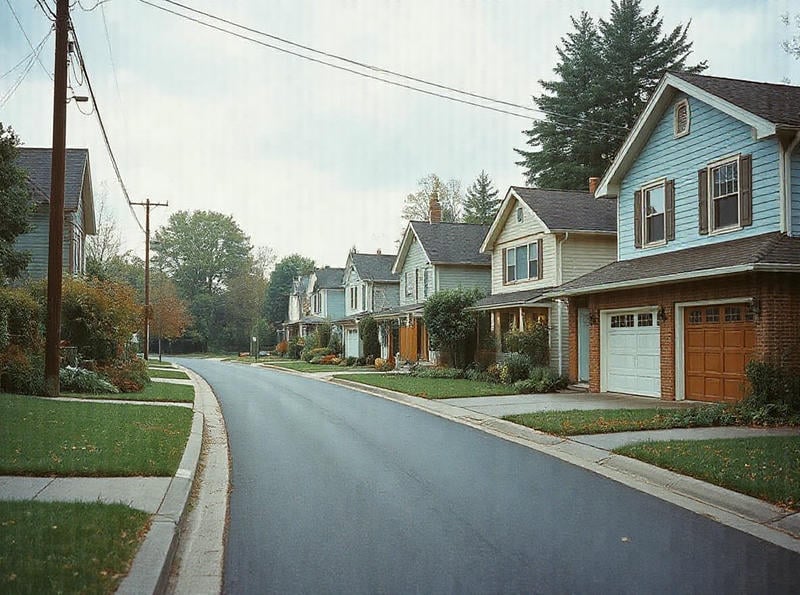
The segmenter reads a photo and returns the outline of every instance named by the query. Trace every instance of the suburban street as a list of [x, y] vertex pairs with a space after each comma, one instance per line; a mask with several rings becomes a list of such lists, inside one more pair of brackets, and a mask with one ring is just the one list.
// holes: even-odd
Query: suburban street
[[800, 556], [547, 455], [400, 404], [331, 384], [275, 371], [199, 359], [181, 359], [177, 361], [206, 377], [221, 403], [229, 435], [232, 460], [232, 488], [224, 583], [225, 593], [407, 593], [526, 592], [621, 593], [783, 593], [796, 592]]

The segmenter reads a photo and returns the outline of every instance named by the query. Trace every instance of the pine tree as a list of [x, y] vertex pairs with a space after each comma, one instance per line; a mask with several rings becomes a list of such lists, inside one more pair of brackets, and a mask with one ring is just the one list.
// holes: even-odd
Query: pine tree
[[612, 0], [609, 21], [601, 20], [596, 24], [585, 11], [572, 20], [574, 31], [562, 38], [562, 47], [556, 48], [560, 59], [554, 70], [558, 80], [540, 82], [546, 93], [533, 99], [546, 118], [534, 122], [530, 130], [524, 131], [529, 149], [515, 149], [524, 158], [517, 163], [525, 169], [524, 175], [530, 185], [539, 187], [584, 190], [589, 177], [601, 175], [608, 166], [666, 70], [701, 72], [707, 67], [705, 61], [687, 68], [686, 62], [692, 50], [692, 44], [688, 39], [688, 24], [675, 27], [668, 35], [662, 35], [662, 20], [657, 6], [651, 13], [643, 13], [640, 0]]
[[493, 187], [491, 179], [483, 169], [474, 182], [468, 189], [466, 193], [466, 198], [464, 202], [464, 211], [463, 222], [477, 224], [491, 224], [496, 214], [500, 201], [497, 197], [499, 191]]

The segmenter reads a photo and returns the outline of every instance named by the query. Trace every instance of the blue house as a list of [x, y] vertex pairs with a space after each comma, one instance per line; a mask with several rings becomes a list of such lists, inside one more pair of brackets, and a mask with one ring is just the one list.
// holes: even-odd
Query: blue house
[[[737, 401], [746, 393], [745, 364], [753, 358], [800, 368], [800, 106], [800, 87], [670, 72], [662, 80], [596, 190], [596, 198], [617, 197], [617, 261], [562, 286], [554, 295], [569, 297], [571, 352], [589, 349], [590, 358], [590, 390], [623, 392], [669, 399]], [[588, 308], [589, 333], [579, 333], [578, 308]]]

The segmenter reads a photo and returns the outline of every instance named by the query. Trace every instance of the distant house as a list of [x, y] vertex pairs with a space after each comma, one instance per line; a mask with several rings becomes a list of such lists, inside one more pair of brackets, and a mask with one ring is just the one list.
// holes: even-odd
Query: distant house
[[[491, 313], [491, 328], [495, 334], [498, 351], [503, 352], [506, 333], [512, 329], [525, 330], [538, 321], [548, 324], [550, 340], [550, 364], [562, 374], [567, 373], [569, 358], [569, 328], [565, 300], [544, 297], [548, 290], [616, 260], [616, 200], [597, 201], [590, 192], [551, 190], [520, 187], [510, 187], [480, 248], [481, 252], [490, 255], [492, 276], [491, 294], [478, 302], [474, 309]], [[582, 343], [577, 354], [579, 378], [588, 381], [589, 354], [587, 345]], [[578, 318], [588, 338], [588, 311]]]
[[[88, 149], [68, 148], [66, 154], [63, 248], [63, 271], [69, 274], [79, 275], [85, 272], [85, 248], [86, 236], [96, 234], [96, 225]], [[51, 181], [51, 149], [20, 147], [16, 164], [26, 172], [29, 186], [37, 208], [31, 219], [32, 230], [16, 238], [15, 248], [29, 253], [31, 258], [23, 278], [32, 279], [46, 278], [48, 270], [50, 185]]]
[[338, 268], [325, 267], [317, 269], [309, 275], [304, 275], [294, 279], [289, 297], [288, 317], [283, 326], [283, 339], [288, 340], [298, 337], [304, 337], [310, 334], [321, 323], [342, 317], [344, 313], [344, 292], [341, 282], [344, 269]]
[[399, 275], [391, 271], [397, 255], [377, 253], [373, 254], [359, 253], [351, 251], [346, 262], [343, 279], [345, 306], [344, 317], [336, 322], [342, 330], [343, 353], [345, 357], [360, 357], [364, 355], [358, 325], [359, 321], [367, 315], [395, 308], [399, 305]]
[[658, 86], [599, 185], [596, 197], [618, 197], [618, 261], [563, 285], [554, 295], [570, 298], [570, 347], [576, 350], [579, 340], [577, 312], [587, 308], [590, 315], [590, 390], [622, 392], [674, 400], [737, 401], [746, 393], [746, 362], [756, 358], [800, 369], [800, 87], [668, 72]]
[[462, 288], [476, 288], [487, 294], [491, 287], [491, 259], [489, 255], [480, 253], [479, 249], [489, 227], [485, 225], [441, 222], [441, 210], [437, 201], [431, 200], [431, 221], [411, 221], [405, 230], [392, 271], [399, 276], [400, 284], [399, 307], [375, 315], [375, 319], [389, 323], [384, 325], [381, 335], [382, 357], [389, 357], [399, 352], [402, 361], [430, 361], [433, 355], [427, 330], [422, 319], [424, 304], [428, 297], [440, 290]]

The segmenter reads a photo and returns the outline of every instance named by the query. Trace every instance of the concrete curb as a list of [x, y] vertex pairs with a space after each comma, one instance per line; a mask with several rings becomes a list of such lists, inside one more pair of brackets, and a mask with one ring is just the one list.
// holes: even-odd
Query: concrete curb
[[185, 450], [176, 472], [170, 483], [163, 500], [152, 520], [150, 529], [133, 562], [130, 571], [121, 583], [116, 593], [123, 595], [139, 595], [145, 593], [165, 593], [172, 564], [177, 546], [178, 529], [183, 519], [201, 452], [203, 439], [203, 413], [195, 409], [191, 429]]
[[560, 459], [722, 523], [789, 550], [800, 553], [800, 513], [791, 513], [779, 507], [754, 498], [646, 463], [568, 439], [554, 436], [501, 419], [453, 406], [441, 401], [434, 401], [339, 378], [321, 379], [365, 393], [408, 405], [438, 416], [494, 435]]

